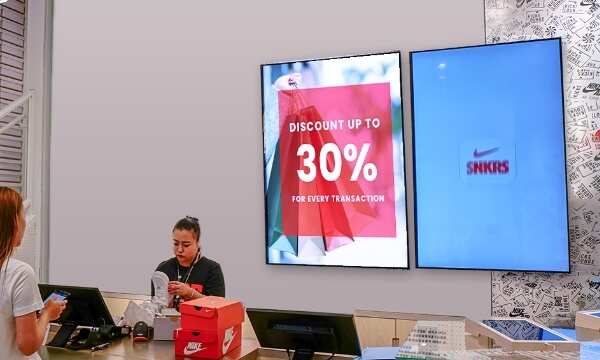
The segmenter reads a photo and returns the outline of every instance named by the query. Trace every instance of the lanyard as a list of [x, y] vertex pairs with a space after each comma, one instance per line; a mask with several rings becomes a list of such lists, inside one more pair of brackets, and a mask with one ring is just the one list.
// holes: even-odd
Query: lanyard
[[181, 281], [182, 276], [180, 274], [180, 270], [179, 272], [180, 266], [180, 265], [177, 261], [177, 277], [178, 281], [180, 281], [184, 283], [187, 283], [192, 272], [194, 265], [195, 267], [196, 262], [194, 262], [184, 275], [188, 274], [187, 275], [184, 281]]
[[[184, 273], [184, 277], [187, 274], [185, 281], [182, 282], [187, 284], [187, 283], [194, 267], [196, 263], [198, 263], [201, 257], [201, 253], [199, 249], [196, 255], [196, 258], [188, 269], [186, 273]], [[182, 276], [180, 274], [180, 270], [179, 272], [180, 265], [178, 261], [176, 259], [177, 271], [177, 277], [178, 281], [181, 281]]]
[[[196, 258], [192, 264], [188, 269], [186, 273], [184, 273], [185, 280], [181, 281], [182, 275], [181, 277], [180, 270], [179, 271], [180, 265], [179, 263], [176, 259], [177, 271], [177, 280], [186, 284], [189, 279], [189, 278], [196, 263], [199, 262], [201, 255], [200, 251], [197, 252]], [[178, 295], [176, 295], [174, 300], [174, 304], [176, 309], [179, 310], [179, 302], [181, 301], [181, 297]]]
[[[188, 281], [192, 271], [195, 264], [195, 261], [188, 269], [186, 274], [184, 274], [184, 277], [187, 273], [187, 275], [183, 283], [187, 283], [187, 281]], [[182, 299], [179, 295], [175, 295], [174, 300], [174, 306], [179, 312], [179, 303], [180, 303]], [[181, 281], [181, 277], [179, 269], [180, 265], [177, 261], [177, 275], [178, 281]]]

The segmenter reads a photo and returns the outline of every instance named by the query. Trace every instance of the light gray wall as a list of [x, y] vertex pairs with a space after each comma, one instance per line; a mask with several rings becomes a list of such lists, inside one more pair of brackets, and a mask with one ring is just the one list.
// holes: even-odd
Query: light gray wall
[[49, 147], [50, 92], [50, 84], [52, 16], [53, 0], [29, 0], [27, 4], [26, 25], [26, 33], [25, 80], [24, 88], [28, 90], [34, 90], [34, 110], [29, 119], [31, 126], [29, 131], [33, 131], [33, 161], [31, 174], [33, 183], [32, 196], [31, 213], [35, 215], [35, 222], [28, 224], [28, 231], [32, 231], [31, 226], [35, 226], [35, 237], [37, 254], [35, 262], [31, 264], [40, 280], [47, 281], [49, 232], [48, 216], [42, 216], [48, 212], [48, 195]]
[[[405, 133], [410, 134], [410, 92], [408, 51], [485, 43], [483, 0], [390, 1], [386, 0], [359, 1], [351, 0], [286, 2], [277, 0], [208, 2], [175, 0], [169, 1], [144, 0], [88, 2], [77, 0], [55, 1], [54, 18], [51, 127], [49, 283], [94, 286], [106, 291], [148, 294], [151, 275], [158, 262], [172, 256], [170, 231], [176, 220], [188, 214], [200, 217], [203, 228], [202, 240], [203, 254], [222, 263], [226, 279], [228, 297], [242, 300], [247, 307], [257, 307], [346, 312], [359, 309], [465, 315], [477, 318], [490, 316], [490, 273], [482, 271], [396, 270], [265, 265], [260, 78], [259, 64], [263, 63], [397, 50], [402, 51]], [[411, 184], [409, 179], [409, 210], [412, 206]], [[410, 135], [405, 149], [410, 160]], [[414, 238], [411, 233], [410, 252], [414, 253]]]

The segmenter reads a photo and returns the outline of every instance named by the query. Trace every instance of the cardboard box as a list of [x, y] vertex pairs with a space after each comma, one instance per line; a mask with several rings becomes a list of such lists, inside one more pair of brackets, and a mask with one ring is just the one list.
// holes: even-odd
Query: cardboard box
[[188, 330], [194, 330], [214, 332], [219, 332], [244, 322], [245, 316], [245, 311], [242, 303], [236, 300], [229, 299], [215, 296], [209, 296], [189, 301], [180, 304], [181, 320], [181, 328]]
[[174, 341], [174, 330], [181, 327], [181, 320], [180, 316], [169, 316], [165, 317], [156, 317], [154, 320], [154, 333], [153, 340]]
[[174, 336], [175, 340], [175, 354], [179, 356], [194, 357], [200, 358], [217, 359], [228, 353], [241, 345], [241, 340], [242, 336], [241, 329], [241, 324], [239, 324], [218, 332], [200, 331], [184, 329], [180, 328], [175, 330]]

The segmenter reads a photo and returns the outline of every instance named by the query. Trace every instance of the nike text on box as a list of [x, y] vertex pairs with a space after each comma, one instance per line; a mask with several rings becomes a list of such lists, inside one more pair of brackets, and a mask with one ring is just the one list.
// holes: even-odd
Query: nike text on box
[[241, 345], [241, 324], [239, 324], [218, 332], [200, 331], [190, 330], [179, 328], [174, 331], [175, 347], [175, 354], [178, 356], [195, 357], [200, 358], [217, 359], [237, 348]]
[[244, 322], [245, 312], [243, 305], [240, 301], [214, 296], [209, 296], [185, 302], [180, 305], [181, 319], [181, 328], [188, 330], [194, 330], [215, 332], [219, 332]]

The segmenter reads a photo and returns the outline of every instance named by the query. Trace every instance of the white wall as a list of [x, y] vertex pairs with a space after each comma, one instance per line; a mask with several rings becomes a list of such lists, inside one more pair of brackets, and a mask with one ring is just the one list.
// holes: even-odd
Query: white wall
[[27, 190], [33, 193], [27, 195], [32, 201], [28, 211], [28, 229], [27, 233], [30, 238], [24, 239], [25, 243], [31, 238], [35, 244], [23, 244], [28, 247], [32, 246], [36, 251], [34, 263], [29, 262], [35, 270], [37, 275], [43, 280], [43, 269], [46, 264], [47, 258], [48, 231], [47, 216], [41, 216], [47, 206], [47, 189], [48, 184], [45, 175], [44, 169], [48, 164], [49, 158], [47, 150], [49, 146], [49, 93], [48, 68], [50, 61], [49, 43], [46, 38], [48, 34], [51, 11], [52, 0], [29, 0], [26, 7], [25, 62], [24, 93], [33, 89], [34, 93], [33, 111], [29, 119], [29, 129], [32, 133], [33, 145], [32, 173], [26, 175], [32, 178], [32, 188]]
[[[228, 297], [242, 300], [247, 307], [258, 307], [346, 312], [361, 309], [465, 315], [478, 318], [491, 315], [490, 273], [482, 271], [396, 270], [265, 265], [260, 78], [260, 63], [398, 50], [402, 51], [405, 133], [410, 134], [409, 51], [485, 43], [483, 1], [474, 0], [436, 0], [425, 2], [376, 0], [368, 1], [348, 0], [288, 2], [268, 0], [250, 2], [229, 0], [216, 2], [139, 0], [90, 2], [60, 0], [55, 2], [54, 20], [51, 129], [49, 282], [57, 284], [96, 286], [102, 290], [129, 293], [148, 293], [151, 273], [160, 261], [172, 256], [170, 232], [176, 220], [188, 214], [201, 218], [203, 254], [220, 262], [225, 272]], [[407, 156], [410, 160], [411, 141], [407, 139]], [[414, 253], [414, 239], [411, 234], [410, 251]], [[413, 208], [409, 182], [409, 209]]]

